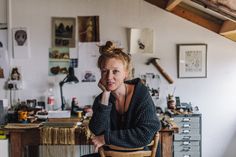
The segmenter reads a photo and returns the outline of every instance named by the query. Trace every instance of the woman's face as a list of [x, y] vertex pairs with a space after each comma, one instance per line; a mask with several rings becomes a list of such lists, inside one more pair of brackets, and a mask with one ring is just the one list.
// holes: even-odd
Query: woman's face
[[125, 67], [125, 66], [121, 60], [114, 58], [112, 58], [105, 61], [104, 65], [102, 65], [101, 70], [101, 83], [105, 86], [106, 90], [110, 91], [114, 91], [116, 90], [123, 84], [124, 80], [127, 76], [128, 72]]

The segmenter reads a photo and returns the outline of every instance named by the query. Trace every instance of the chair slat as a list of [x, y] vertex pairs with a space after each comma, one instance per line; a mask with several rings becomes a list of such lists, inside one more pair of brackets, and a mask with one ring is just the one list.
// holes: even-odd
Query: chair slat
[[[144, 150], [143, 151], [144, 147], [134, 148], [127, 148], [118, 146], [110, 145], [105, 145], [107, 146], [113, 150], [104, 150], [103, 147], [99, 148], [99, 152], [101, 157], [120, 157], [118, 156], [127, 157], [155, 157], [158, 145], [159, 137], [159, 133], [156, 133], [152, 141], [147, 146], [152, 148], [149, 150]], [[131, 151], [129, 152], [120, 152], [122, 151]]]

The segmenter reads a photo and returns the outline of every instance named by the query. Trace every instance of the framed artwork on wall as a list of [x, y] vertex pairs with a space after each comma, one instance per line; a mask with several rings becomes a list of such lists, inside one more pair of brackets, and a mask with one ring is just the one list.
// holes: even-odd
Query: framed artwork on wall
[[75, 46], [75, 36], [76, 20], [75, 18], [65, 17], [52, 17], [52, 47], [67, 47], [74, 48]]
[[141, 53], [152, 54], [154, 51], [154, 32], [153, 30], [149, 28], [139, 29], [135, 28], [131, 28], [130, 31], [130, 53], [132, 54], [137, 53]]
[[178, 78], [206, 78], [207, 76], [207, 44], [178, 44], [177, 47], [177, 64]]
[[79, 42], [99, 42], [100, 40], [99, 23], [99, 16], [78, 16], [78, 36]]

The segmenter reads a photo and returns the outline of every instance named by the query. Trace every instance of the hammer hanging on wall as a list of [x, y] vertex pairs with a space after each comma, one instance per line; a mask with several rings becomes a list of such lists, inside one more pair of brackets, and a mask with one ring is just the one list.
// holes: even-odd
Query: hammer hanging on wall
[[156, 60], [160, 58], [151, 58], [145, 63], [148, 65], [151, 63], [154, 65], [161, 74], [168, 82], [168, 83], [172, 84], [174, 81], [173, 80], [164, 70], [158, 63]]

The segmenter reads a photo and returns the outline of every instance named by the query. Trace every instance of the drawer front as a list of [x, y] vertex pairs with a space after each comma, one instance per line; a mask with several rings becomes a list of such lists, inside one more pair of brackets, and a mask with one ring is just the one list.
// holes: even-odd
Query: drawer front
[[200, 128], [200, 124], [199, 123], [191, 122], [178, 122], [180, 123], [175, 123], [178, 125], [180, 129], [199, 129]]
[[193, 135], [200, 134], [200, 129], [190, 129], [192, 128], [185, 129], [187, 128], [183, 129], [180, 128], [179, 131], [178, 135], [179, 134], [184, 136], [185, 135]]
[[174, 153], [174, 157], [200, 157], [200, 152], [176, 152], [178, 153]]
[[183, 141], [190, 140], [200, 140], [201, 138], [199, 134], [197, 135], [185, 135], [175, 134], [174, 136], [174, 140], [179, 140]]
[[200, 152], [200, 146], [198, 145], [196, 146], [174, 146], [174, 152]]
[[174, 117], [175, 124], [176, 123], [182, 123], [187, 122], [196, 123], [200, 123], [200, 117]]
[[189, 146], [200, 146], [200, 141], [174, 141], [174, 147], [178, 147]]

